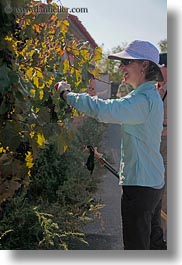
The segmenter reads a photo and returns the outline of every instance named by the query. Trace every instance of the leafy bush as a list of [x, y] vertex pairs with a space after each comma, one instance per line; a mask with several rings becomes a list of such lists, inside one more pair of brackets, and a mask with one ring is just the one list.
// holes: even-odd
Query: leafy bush
[[31, 181], [29, 186], [26, 191], [23, 188], [5, 207], [0, 225], [0, 249], [66, 249], [71, 247], [71, 243], [74, 238], [84, 241], [84, 235], [81, 231], [82, 226], [91, 220], [90, 215], [91, 212], [97, 214], [101, 205], [94, 201], [92, 195], [96, 188], [97, 180], [93, 173], [92, 177], [84, 166], [87, 155], [83, 154], [82, 149], [83, 143], [88, 144], [95, 143], [95, 145], [99, 145], [101, 135], [104, 127], [92, 119], [87, 119], [82, 126], [75, 133], [74, 140], [65, 154], [61, 155], [57, 152], [55, 145], [47, 145], [47, 148], [41, 150], [38, 157], [35, 162], [32, 172]]
[[[94, 74], [98, 73], [98, 69], [94, 65], [101, 58], [102, 52], [101, 48], [97, 47], [94, 50], [89, 44], [82, 41], [77, 41], [74, 36], [70, 33], [70, 24], [68, 19], [68, 15], [58, 11], [58, 5], [49, 0], [46, 5], [38, 1], [25, 0], [15, 1], [7, 1], [0, 0], [0, 111], [0, 204], [11, 198], [21, 185], [28, 187], [30, 180], [30, 172], [37, 157], [40, 148], [42, 148], [48, 143], [53, 143], [58, 146], [59, 154], [63, 153], [70, 143], [72, 135], [65, 125], [65, 119], [69, 120], [78, 114], [73, 108], [68, 108], [66, 104], [59, 98], [54, 88], [54, 84], [62, 79], [68, 81], [75, 92], [86, 89], [90, 76], [88, 72]], [[40, 13], [35, 10], [47, 8], [52, 12]], [[12, 10], [7, 13], [7, 7]]]
[[[37, 6], [42, 8], [42, 2], [25, 0], [15, 1], [9, 1], [9, 6], [12, 10], [11, 14], [6, 12], [6, 1], [0, 0], [0, 39], [1, 47], [0, 60], [0, 146], [0, 249], [66, 249], [69, 245], [70, 238], [77, 237], [83, 240], [83, 235], [78, 232], [82, 223], [89, 220], [87, 212], [96, 210], [95, 204], [91, 198], [90, 192], [95, 185], [93, 178], [85, 179], [86, 172], [83, 168], [83, 161], [80, 157], [79, 142], [77, 148], [70, 146], [73, 136], [72, 132], [66, 123], [78, 114], [73, 108], [69, 108], [57, 95], [53, 88], [55, 83], [63, 78], [70, 83], [76, 92], [85, 89], [90, 77], [88, 71], [95, 75], [99, 72], [94, 66], [96, 62], [100, 60], [102, 53], [101, 48], [92, 48], [81, 41], [76, 41], [69, 31], [69, 20], [59, 12], [53, 12], [42, 15], [35, 11]], [[47, 5], [57, 11], [58, 5], [49, 0]], [[19, 7], [29, 11], [22, 13], [15, 12]], [[84, 136], [77, 136], [76, 138], [84, 139]], [[93, 134], [89, 136], [91, 141]]]

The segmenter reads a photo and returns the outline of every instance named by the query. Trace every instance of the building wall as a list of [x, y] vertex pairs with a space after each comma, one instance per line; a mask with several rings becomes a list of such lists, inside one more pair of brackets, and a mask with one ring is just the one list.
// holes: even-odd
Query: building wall
[[100, 98], [104, 99], [108, 99], [111, 98], [111, 84], [109, 80], [109, 74], [105, 73], [101, 73], [100, 76], [100, 80], [102, 81], [96, 80], [96, 95]]

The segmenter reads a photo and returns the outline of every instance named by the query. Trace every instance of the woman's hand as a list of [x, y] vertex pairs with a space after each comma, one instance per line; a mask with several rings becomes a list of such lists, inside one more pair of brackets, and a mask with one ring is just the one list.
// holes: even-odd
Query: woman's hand
[[71, 89], [70, 84], [69, 84], [65, 81], [59, 81], [61, 82], [57, 82], [54, 86], [55, 90], [60, 94], [65, 91], [67, 91], [71, 92]]
[[91, 96], [96, 96], [96, 83], [95, 79], [91, 79], [87, 88], [86, 92]]

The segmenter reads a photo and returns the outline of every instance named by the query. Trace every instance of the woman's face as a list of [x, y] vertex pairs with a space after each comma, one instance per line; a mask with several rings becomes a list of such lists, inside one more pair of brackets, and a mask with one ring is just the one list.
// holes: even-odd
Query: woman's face
[[129, 60], [122, 60], [120, 65], [119, 67], [123, 75], [123, 79], [124, 78], [122, 82], [124, 83], [128, 83], [128, 84], [132, 85], [133, 88], [135, 88], [144, 82], [146, 82], [145, 75], [145, 63], [147, 63], [147, 61]]

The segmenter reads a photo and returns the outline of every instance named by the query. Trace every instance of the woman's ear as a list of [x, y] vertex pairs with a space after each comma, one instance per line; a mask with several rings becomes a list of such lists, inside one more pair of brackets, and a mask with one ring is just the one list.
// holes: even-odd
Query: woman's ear
[[142, 66], [143, 66], [143, 70], [144, 72], [148, 69], [149, 65], [149, 61], [143, 61]]

